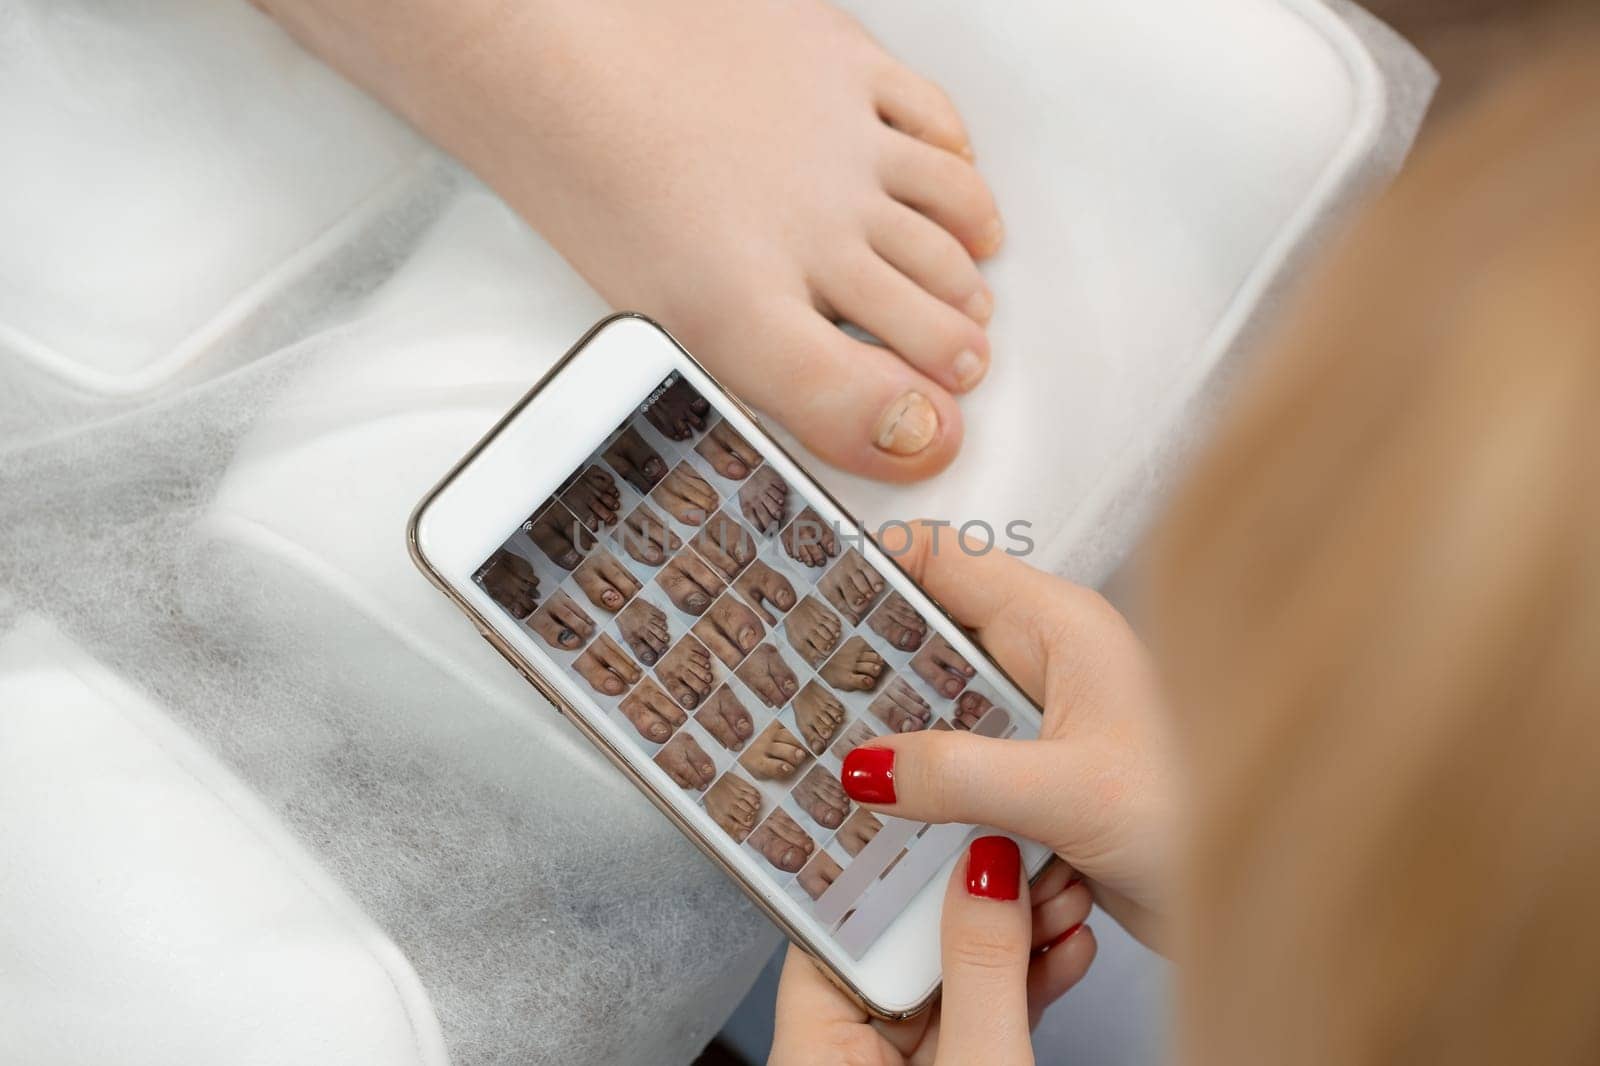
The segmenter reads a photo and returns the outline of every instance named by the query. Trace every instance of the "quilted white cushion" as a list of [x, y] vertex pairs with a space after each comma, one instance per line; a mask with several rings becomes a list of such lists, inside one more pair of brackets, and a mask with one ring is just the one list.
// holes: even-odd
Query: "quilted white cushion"
[[0, 1027], [5, 1061], [41, 1066], [93, 1063], [144, 1066], [202, 1063], [259, 1066], [369, 1062], [397, 1066], [444, 1066], [449, 1060], [426, 994], [404, 956], [282, 828], [277, 818], [148, 699], [128, 687], [50, 625], [35, 617], [0, 639], [0, 930]]

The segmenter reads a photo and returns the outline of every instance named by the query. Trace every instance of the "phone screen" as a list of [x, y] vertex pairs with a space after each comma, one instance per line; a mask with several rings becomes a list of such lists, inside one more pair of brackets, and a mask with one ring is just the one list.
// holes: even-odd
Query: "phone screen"
[[800, 487], [789, 483], [676, 372], [640, 399], [639, 405], [476, 571], [473, 578], [503, 610], [533, 635], [637, 746], [702, 806], [732, 845], [750, 850], [775, 887], [795, 899], [851, 958], [859, 959], [976, 830], [878, 816], [851, 803], [838, 782], [841, 762], [849, 751], [881, 734], [926, 729], [965, 729], [1000, 738], [1032, 727], [1009, 709], [979, 663], [968, 663], [842, 532], [824, 523]]

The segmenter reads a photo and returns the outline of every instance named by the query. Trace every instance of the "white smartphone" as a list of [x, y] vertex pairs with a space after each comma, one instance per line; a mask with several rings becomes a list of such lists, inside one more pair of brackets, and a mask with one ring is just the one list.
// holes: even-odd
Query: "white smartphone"
[[[864, 1008], [885, 1020], [909, 1017], [930, 1004], [940, 985], [939, 919], [945, 881], [977, 829], [877, 816], [850, 802], [839, 785], [840, 761], [855, 747], [887, 732], [960, 728], [995, 737], [1035, 737], [1039, 710], [854, 521], [679, 344], [647, 318], [623, 313], [598, 323], [418, 505], [408, 529], [411, 554], [423, 572], [467, 614], [481, 634]], [[1019, 840], [1030, 879], [1048, 862], [1047, 848]]]

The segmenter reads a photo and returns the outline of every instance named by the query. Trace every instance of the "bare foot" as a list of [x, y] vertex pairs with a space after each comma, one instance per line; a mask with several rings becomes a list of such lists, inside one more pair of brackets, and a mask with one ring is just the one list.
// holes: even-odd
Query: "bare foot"
[[776, 647], [770, 643], [764, 643], [755, 649], [736, 670], [737, 675], [767, 706], [775, 708], [783, 706], [798, 690], [798, 681], [794, 672], [782, 658]]
[[830, 829], [838, 829], [850, 812], [852, 805], [836, 776], [820, 766], [814, 766], [792, 791], [793, 796], [802, 809], [820, 825]]
[[725, 593], [692, 629], [695, 634], [729, 669], [736, 667], [762, 640], [764, 630], [754, 611], [733, 595]]
[[835, 838], [842, 848], [853, 858], [873, 839], [882, 827], [881, 821], [871, 812], [864, 809], [858, 809], [844, 824]]
[[686, 732], [680, 732], [655, 756], [655, 762], [665, 770], [680, 787], [697, 791], [706, 789], [715, 776], [715, 768], [711, 759], [695, 739]]
[[537, 604], [539, 579], [531, 564], [527, 560], [513, 552], [503, 548], [496, 551], [478, 572], [477, 580], [491, 598], [518, 621], [524, 620], [534, 611]]
[[958, 728], [968, 730], [975, 728], [977, 724], [993, 711], [1002, 717], [998, 720], [1004, 724], [1010, 720], [1003, 709], [997, 710], [991, 701], [976, 691], [970, 690], [963, 693], [957, 701], [952, 723]]
[[735, 583], [734, 587], [760, 614], [769, 627], [778, 623], [776, 615], [785, 613], [794, 607], [797, 599], [793, 586], [788, 579], [764, 562], [755, 561]]
[[761, 796], [755, 786], [732, 773], [727, 773], [712, 786], [705, 796], [705, 806], [715, 822], [736, 841], [743, 841], [753, 829], [760, 812]]
[[552, 647], [570, 651], [579, 649], [597, 631], [595, 622], [566, 592], [558, 590], [535, 615], [530, 625]]
[[635, 560], [650, 566], [658, 566], [684, 545], [681, 539], [672, 532], [665, 519], [646, 504], [640, 503], [623, 521], [612, 537]]
[[693, 636], [686, 636], [657, 664], [656, 673], [668, 691], [683, 708], [692, 709], [709, 695], [716, 681], [709, 652]]
[[857, 625], [870, 609], [885, 587], [884, 580], [856, 549], [849, 549], [817, 584], [830, 603]]
[[578, 474], [570, 486], [560, 496], [560, 500], [585, 525], [591, 529], [614, 525], [618, 519], [621, 501], [620, 493], [612, 474], [592, 464]]
[[656, 744], [664, 743], [686, 720], [685, 714], [654, 681], [646, 676], [619, 706], [622, 713], [645, 739]]
[[725, 580], [732, 581], [756, 556], [756, 544], [750, 533], [724, 511], [719, 511], [705, 522], [704, 528], [692, 538], [691, 543], [695, 549]]
[[761, 780], [777, 780], [791, 778], [798, 769], [811, 761], [810, 756], [790, 731], [780, 722], [772, 722], [739, 759], [740, 764], [753, 776]]
[[574, 668], [596, 691], [609, 696], [619, 696], [644, 675], [641, 669], [608, 635], [601, 633], [586, 651], [574, 661]]
[[658, 574], [657, 582], [675, 606], [689, 614], [700, 616], [726, 588], [722, 580], [699, 558], [687, 553], [673, 558]]
[[857, 747], [874, 739], [877, 734], [864, 722], [857, 720], [844, 730], [838, 741], [834, 745], [832, 751], [833, 755], [842, 761], [847, 755]]
[[826, 851], [818, 852], [799, 874], [798, 882], [802, 888], [813, 900], [817, 900], [834, 882], [842, 872], [842, 868]]
[[902, 679], [896, 678], [869, 705], [868, 710], [895, 732], [902, 733], [925, 729], [932, 716], [930, 705]]
[[742, 480], [761, 463], [761, 455], [725, 421], [719, 421], [695, 447], [695, 451], [708, 461], [716, 472], [731, 480]]
[[791, 645], [810, 666], [817, 668], [838, 645], [842, 632], [841, 620], [817, 596], [808, 596], [799, 603], [785, 620], [785, 632]]
[[844, 722], [846, 714], [843, 704], [822, 685], [813, 680], [805, 685], [795, 699], [794, 708], [797, 722], [806, 744], [813, 753], [820, 755]]
[[781, 810], [775, 810], [762, 825], [749, 838], [749, 844], [759, 852], [775, 867], [786, 872], [798, 872], [816, 848], [814, 842], [788, 814]]
[[698, 526], [717, 508], [718, 498], [714, 489], [687, 463], [678, 463], [652, 492], [651, 498], [671, 515], [686, 525]]
[[557, 565], [566, 570], [575, 570], [595, 544], [595, 535], [561, 504], [552, 502], [525, 524], [525, 531], [541, 551]]
[[[974, 262], [997, 252], [1004, 232], [991, 194], [974, 165], [968, 132], [943, 91], [890, 56], [854, 19], [821, 0], [750, 4], [747, 0], [625, 0], [604, 4], [528, 0], [516, 18], [484, 18], [476, 5], [374, 6], [366, 17], [331, 17], [313, 0], [272, 0], [267, 6], [297, 35], [474, 170], [556, 247], [611, 305], [636, 308], [661, 320], [737, 394], [773, 415], [825, 461], [857, 473], [900, 482], [929, 476], [948, 464], [959, 446], [962, 422], [951, 392], [967, 392], [983, 378], [991, 357], [986, 330], [994, 302]], [[834, 323], [848, 320], [884, 342], [882, 347], [854, 339]]]
[[790, 490], [786, 482], [770, 467], [762, 467], [740, 488], [739, 497], [741, 513], [759, 531], [765, 534], [772, 534], [783, 527]]
[[821, 567], [838, 554], [837, 538], [832, 527], [821, 518], [814, 509], [808, 507], [801, 511], [784, 531], [781, 538], [786, 552], [792, 559], [810, 567]]
[[653, 666], [666, 652], [671, 639], [665, 612], [645, 599], [639, 598], [625, 608], [617, 617], [617, 625], [621, 634], [640, 662]]
[[722, 685], [695, 715], [696, 721], [727, 750], [738, 752], [753, 733], [753, 721], [749, 713], [727, 685]]
[[706, 426], [711, 405], [687, 381], [680, 378], [656, 399], [646, 412], [646, 417], [664, 437], [677, 441], [687, 441]]
[[895, 647], [905, 651], [915, 651], [927, 637], [928, 625], [922, 617], [899, 592], [891, 592], [882, 605], [874, 612], [869, 620], [869, 627]]
[[951, 647], [943, 637], [936, 635], [911, 661], [910, 665], [913, 671], [931, 686], [935, 691], [948, 698], [955, 698], [975, 674], [975, 669]]
[[575, 570], [574, 579], [590, 601], [602, 610], [615, 613], [643, 587], [638, 579], [609, 552], [600, 549]]
[[882, 657], [859, 635], [850, 638], [820, 670], [819, 675], [837, 690], [844, 691], [869, 691], [875, 688], [886, 669], [886, 665]]
[[622, 432], [602, 456], [610, 466], [631, 485], [642, 494], [648, 494], [667, 473], [667, 465], [660, 455], [645, 441], [635, 428], [629, 427]]

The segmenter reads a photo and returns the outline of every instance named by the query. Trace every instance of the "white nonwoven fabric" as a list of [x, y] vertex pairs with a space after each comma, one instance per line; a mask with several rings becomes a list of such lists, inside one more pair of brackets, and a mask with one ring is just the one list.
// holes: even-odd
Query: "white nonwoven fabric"
[[4, 1061], [49, 1066], [94, 1062], [146, 1066], [209, 1062], [248, 1066], [292, 1066], [312, 1062], [380, 1062], [393, 1066], [444, 1066], [449, 1060], [425, 990], [401, 952], [283, 830], [281, 822], [153, 704], [106, 670], [47, 622], [30, 618], [0, 639], [0, 877], [0, 1029]]
[[[404, 517], [422, 493], [606, 307], [543, 243], [475, 182], [457, 177], [409, 133], [293, 47], [243, 0], [153, 0], [109, 7], [86, 0], [20, 0], [0, 9], [6, 152], [32, 161], [0, 176], [0, 574], [0, 624], [26, 611], [53, 615], [100, 660], [138, 684], [231, 769], [403, 951], [426, 987], [455, 1063], [686, 1062], [720, 1024], [777, 940], [763, 919], [527, 689], [411, 567], [402, 540]], [[1124, 556], [1211, 403], [1228, 360], [1292, 263], [1351, 199], [1399, 165], [1432, 83], [1416, 56], [1357, 16], [1360, 33], [1313, 0], [1150, 0], [1112, 4], [867, 4], [844, 4], [959, 102], [1008, 220], [1008, 248], [988, 271], [997, 295], [994, 373], [965, 404], [969, 442], [955, 468], [929, 484], [896, 490], [818, 471], [863, 516], [1033, 521], [1038, 564], [1096, 582]]]

